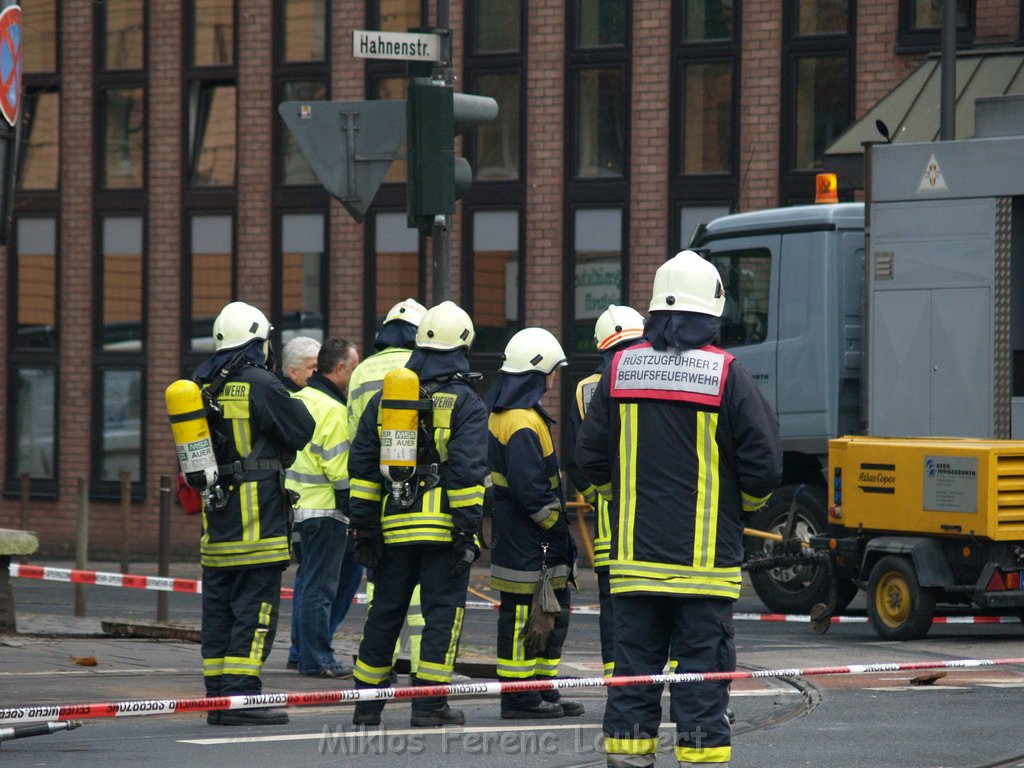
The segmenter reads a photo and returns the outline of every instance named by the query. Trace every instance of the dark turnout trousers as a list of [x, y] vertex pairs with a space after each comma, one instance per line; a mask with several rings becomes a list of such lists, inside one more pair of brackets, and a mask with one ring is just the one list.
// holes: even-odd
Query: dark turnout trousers
[[261, 670], [273, 644], [277, 628], [283, 565], [279, 563], [270, 566], [241, 570], [203, 567], [203, 580], [201, 646], [204, 679], [207, 696], [261, 694]]
[[[678, 673], [732, 671], [736, 668], [732, 621], [732, 601], [712, 598], [691, 598], [657, 595], [614, 595], [615, 637], [615, 675], [620, 676], [657, 674], [663, 671], [666, 657], [676, 662]], [[728, 763], [731, 756], [731, 731], [726, 712], [729, 699], [728, 682], [703, 682], [671, 685], [670, 690], [671, 719], [676, 723], [675, 752], [678, 762], [708, 765]], [[654, 764], [662, 712], [661, 702], [662, 684], [610, 687], [604, 719], [605, 744], [609, 766], [639, 768]]]
[[[500, 682], [517, 682], [533, 679], [549, 679], [557, 677], [562, 649], [568, 632], [570, 611], [570, 597], [568, 588], [555, 590], [555, 594], [562, 609], [555, 621], [554, 628], [544, 647], [536, 651], [526, 647], [526, 630], [530, 615], [533, 595], [502, 591], [498, 622], [497, 651], [497, 675]], [[528, 709], [536, 706], [542, 701], [559, 701], [558, 691], [501, 693], [501, 709]]]
[[[386, 545], [381, 562], [375, 573], [373, 598], [368, 610], [354, 672], [356, 688], [388, 687], [391, 674], [394, 648], [401, 631], [414, 589], [420, 584], [421, 610], [424, 621], [421, 643], [419, 666], [414, 679], [415, 685], [450, 684], [462, 628], [469, 574], [458, 577], [453, 574], [454, 555], [451, 544]], [[446, 697], [413, 699], [412, 706], [415, 711], [430, 711], [444, 705]], [[359, 702], [357, 711], [364, 714], [381, 713], [385, 701]]]

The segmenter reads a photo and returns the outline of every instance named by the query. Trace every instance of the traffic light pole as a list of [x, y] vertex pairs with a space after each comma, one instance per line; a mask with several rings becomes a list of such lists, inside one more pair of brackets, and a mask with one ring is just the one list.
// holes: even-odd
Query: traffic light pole
[[[448, 215], [436, 215], [434, 219], [431, 233], [432, 237], [432, 305], [436, 305], [451, 298], [451, 243], [450, 220]], [[441, 60], [435, 65], [432, 77], [448, 84], [452, 84], [452, 35], [449, 26], [449, 0], [437, 0], [436, 9], [436, 28], [441, 37]]]

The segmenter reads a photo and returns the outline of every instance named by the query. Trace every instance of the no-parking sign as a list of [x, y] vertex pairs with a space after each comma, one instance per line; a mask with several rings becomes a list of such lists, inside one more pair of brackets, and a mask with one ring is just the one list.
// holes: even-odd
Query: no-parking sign
[[15, 125], [19, 113], [22, 69], [21, 24], [21, 8], [17, 5], [11, 5], [4, 9], [0, 15], [0, 111], [11, 126]]

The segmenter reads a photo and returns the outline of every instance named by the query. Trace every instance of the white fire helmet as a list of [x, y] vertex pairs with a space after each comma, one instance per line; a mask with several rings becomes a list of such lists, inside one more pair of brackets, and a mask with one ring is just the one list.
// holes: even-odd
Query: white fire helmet
[[555, 368], [567, 365], [566, 356], [558, 340], [547, 330], [537, 327], [528, 327], [517, 332], [506, 345], [501, 372], [515, 374], [536, 371], [546, 375], [552, 372]]
[[719, 272], [715, 266], [693, 251], [684, 250], [660, 266], [655, 275], [650, 311], [689, 311], [721, 317], [725, 302], [725, 292]]

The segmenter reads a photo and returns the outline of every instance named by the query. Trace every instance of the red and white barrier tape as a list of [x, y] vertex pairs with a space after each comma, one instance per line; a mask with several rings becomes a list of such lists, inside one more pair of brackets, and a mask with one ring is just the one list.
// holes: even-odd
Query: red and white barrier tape
[[[10, 576], [43, 580], [186, 593], [202, 593], [202, 582], [198, 580], [172, 578], [27, 565], [11, 563], [9, 567]], [[938, 616], [932, 622], [936, 624], [1015, 624], [1022, 620], [1014, 616]], [[810, 617], [806, 615], [767, 613], [736, 612], [733, 616], [733, 621], [744, 621], [786, 623], [810, 623]], [[466, 601], [465, 608], [472, 610], [498, 610], [499, 604], [482, 601]], [[861, 624], [869, 622], [867, 616], [833, 616], [830, 623], [848, 623]], [[569, 611], [575, 615], [599, 615], [599, 608], [592, 606], [572, 606]], [[366, 594], [360, 593], [353, 596], [353, 604], [367, 604], [368, 600]], [[282, 599], [293, 599], [293, 589], [284, 586], [281, 593]]]
[[284, 707], [335, 704], [361, 701], [402, 700], [418, 697], [450, 696], [455, 697], [491, 696], [503, 693], [659, 684], [669, 683], [728, 682], [745, 679], [780, 678], [837, 675], [851, 675], [935, 669], [961, 669], [1024, 664], [1024, 657], [999, 659], [973, 659], [801, 668], [788, 668], [748, 671], [663, 674], [651, 675], [495, 682], [389, 688], [352, 689], [316, 692], [246, 695], [170, 700], [132, 700], [116, 702], [0, 708], [0, 725], [30, 722], [109, 718], [276, 706]]

